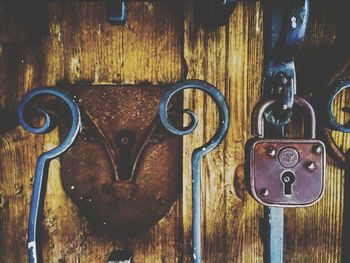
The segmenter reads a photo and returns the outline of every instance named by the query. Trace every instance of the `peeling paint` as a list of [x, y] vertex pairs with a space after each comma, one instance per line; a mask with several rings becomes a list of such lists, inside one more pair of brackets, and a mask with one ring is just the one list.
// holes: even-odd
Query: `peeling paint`
[[80, 61], [79, 57], [72, 57], [70, 65], [71, 71], [74, 76], [75, 77], [79, 78], [80, 74]]
[[28, 248], [30, 252], [30, 256], [31, 255], [34, 262], [37, 262], [37, 259], [35, 251], [36, 251], [36, 242], [34, 241], [32, 241], [28, 243]]
[[147, 5], [147, 9], [150, 14], [153, 14], [154, 10], [154, 7], [152, 3], [144, 3]]
[[55, 37], [58, 42], [60, 42], [62, 40], [61, 25], [59, 24], [52, 24], [50, 27], [50, 34], [51, 34]]
[[295, 16], [292, 16], [291, 20], [292, 24], [291, 24], [293, 28], [296, 28], [297, 26], [297, 20]]
[[99, 83], [100, 71], [101, 68], [99, 64], [97, 64], [95, 65], [94, 78], [94, 84], [95, 84]]
[[256, 7], [256, 20], [255, 18], [256, 22], [255, 29], [256, 33], [260, 33], [261, 29], [260, 26], [261, 22], [260, 19], [261, 15], [260, 10], [260, 4], [261, 3], [257, 2]]

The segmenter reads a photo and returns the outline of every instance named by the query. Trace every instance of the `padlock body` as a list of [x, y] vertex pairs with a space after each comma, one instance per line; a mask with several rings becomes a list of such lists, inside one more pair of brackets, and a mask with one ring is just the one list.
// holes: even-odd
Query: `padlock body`
[[312, 205], [320, 199], [324, 193], [325, 183], [325, 162], [326, 152], [324, 144], [320, 141], [315, 139], [255, 139], [250, 142], [248, 155], [249, 159], [250, 187], [253, 197], [260, 203], [267, 206], [294, 207], [303, 207]]

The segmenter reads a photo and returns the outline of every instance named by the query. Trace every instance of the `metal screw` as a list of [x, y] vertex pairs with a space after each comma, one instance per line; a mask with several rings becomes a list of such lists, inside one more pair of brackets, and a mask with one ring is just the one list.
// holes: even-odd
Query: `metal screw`
[[316, 170], [315, 169], [316, 167], [314, 162], [310, 161], [306, 163], [306, 168], [310, 171]]
[[121, 138], [121, 140], [120, 140], [122, 144], [127, 145], [129, 142], [129, 138], [125, 136], [126, 137]]
[[269, 193], [268, 189], [265, 189], [265, 188], [260, 191], [260, 192], [263, 197], [267, 197], [269, 194]]
[[273, 148], [268, 148], [266, 151], [267, 154], [271, 157], [275, 157], [276, 155], [276, 150]]
[[313, 148], [313, 152], [317, 154], [321, 154], [322, 153], [322, 149], [321, 146], [317, 145], [316, 144]]

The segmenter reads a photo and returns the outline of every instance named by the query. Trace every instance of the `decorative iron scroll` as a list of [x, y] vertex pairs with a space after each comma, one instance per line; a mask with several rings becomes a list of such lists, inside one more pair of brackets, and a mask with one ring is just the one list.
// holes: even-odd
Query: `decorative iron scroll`
[[201, 262], [201, 231], [200, 227], [201, 223], [201, 202], [200, 183], [201, 169], [200, 162], [202, 157], [217, 147], [223, 140], [227, 132], [229, 125], [229, 111], [224, 97], [220, 91], [210, 84], [204, 81], [196, 80], [185, 80], [187, 81], [180, 82], [171, 87], [164, 95], [160, 103], [160, 118], [162, 123], [168, 130], [174, 134], [183, 136], [192, 133], [195, 129], [198, 123], [198, 119], [194, 112], [190, 110], [184, 110], [184, 113], [186, 113], [190, 116], [191, 120], [190, 124], [182, 129], [179, 129], [173, 126], [169, 120], [167, 111], [170, 100], [177, 92], [187, 89], [195, 89], [200, 90], [208, 94], [214, 101], [219, 111], [219, 127], [211, 139], [201, 147], [194, 149], [192, 156], [192, 212], [193, 246], [193, 258], [195, 263]]
[[28, 243], [29, 263], [35, 263], [42, 262], [42, 253], [41, 249], [39, 228], [41, 224], [48, 174], [48, 169], [50, 161], [66, 151], [73, 143], [81, 127], [81, 118], [79, 108], [72, 98], [71, 98], [63, 92], [55, 88], [41, 87], [42, 88], [37, 88], [27, 93], [20, 103], [17, 109], [17, 113], [19, 121], [23, 128], [29, 132], [37, 134], [44, 134], [51, 131], [53, 127], [53, 123], [50, 114], [41, 109], [36, 110], [45, 117], [45, 123], [40, 127], [35, 127], [27, 122], [25, 115], [28, 103], [39, 96], [44, 95], [51, 95], [57, 97], [65, 102], [69, 109], [71, 114], [71, 127], [67, 136], [60, 145], [40, 155], [37, 162], [34, 181], [29, 218], [28, 233]]

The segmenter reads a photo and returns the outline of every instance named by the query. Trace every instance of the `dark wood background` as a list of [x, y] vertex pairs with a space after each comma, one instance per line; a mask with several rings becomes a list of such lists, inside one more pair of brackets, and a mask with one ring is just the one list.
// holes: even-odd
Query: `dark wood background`
[[[152, 84], [171, 83], [188, 78], [198, 78], [210, 82], [223, 92], [229, 105], [231, 126], [224, 142], [213, 152], [204, 158], [202, 179], [203, 215], [202, 225], [204, 262], [262, 262], [263, 256], [261, 237], [261, 227], [263, 207], [255, 202], [245, 189], [243, 179], [244, 144], [250, 137], [250, 114], [255, 103], [259, 100], [263, 61], [263, 12], [261, 1], [239, 1], [228, 25], [212, 30], [203, 28], [194, 17], [193, 3], [184, 1], [128, 2], [127, 9], [127, 26], [110, 26], [106, 18], [106, 2], [94, 3], [65, 1], [49, 2], [49, 33], [39, 41], [21, 44], [0, 43], [0, 109], [13, 110], [24, 94], [35, 87], [45, 85], [54, 86], [58, 83], [135, 84], [147, 82]], [[136, 238], [119, 241], [94, 233], [62, 189], [60, 178], [60, 163], [58, 159], [51, 162], [43, 225], [44, 255], [45, 262], [105, 262], [112, 251], [120, 249], [133, 250], [136, 262], [189, 262], [192, 254], [190, 243], [191, 233], [191, 189], [190, 156], [193, 149], [207, 141], [216, 129], [217, 112], [211, 100], [200, 92], [189, 91], [184, 94], [184, 106], [192, 108], [201, 118], [195, 134], [183, 138], [183, 187], [182, 196], [158, 224]], [[55, 131], [43, 136], [31, 135], [19, 127], [0, 137], [0, 198], [6, 202], [0, 206], [0, 262], [27, 262], [26, 233], [34, 170], [37, 158], [41, 153], [57, 144], [60, 135]], [[302, 209], [286, 209], [286, 233], [285, 262], [340, 262], [341, 256], [344, 172], [328, 157], [326, 192], [322, 200], [314, 206]], [[323, 93], [322, 88], [315, 87], [314, 75], [308, 74], [314, 58], [330, 49], [335, 36], [335, 17], [331, 11], [331, 3], [313, 0], [311, 7], [311, 20], [306, 43], [297, 59], [298, 75], [298, 90], [308, 95], [310, 90]], [[349, 138], [337, 132], [336, 140], [345, 147], [350, 145]], [[342, 96], [340, 102], [344, 102], [346, 96]]]

